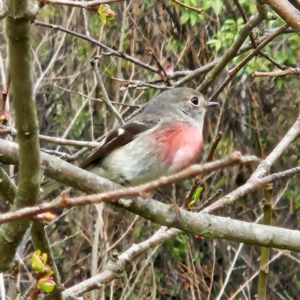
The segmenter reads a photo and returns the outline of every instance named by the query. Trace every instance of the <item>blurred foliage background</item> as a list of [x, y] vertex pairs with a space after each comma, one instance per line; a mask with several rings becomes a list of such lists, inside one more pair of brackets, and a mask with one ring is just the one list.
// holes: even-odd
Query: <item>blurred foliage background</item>
[[[41, 134], [77, 140], [96, 140], [118, 123], [101, 99], [102, 95], [89, 60], [96, 55], [103, 55], [99, 62], [102, 77], [110, 98], [124, 118], [157, 94], [160, 90], [145, 88], [123, 88], [133, 81], [164, 83], [157, 74], [121, 58], [110, 55], [91, 42], [61, 31], [33, 24], [33, 36], [32, 53], [35, 64], [36, 96]], [[47, 5], [40, 10], [37, 20], [90, 36], [113, 49], [121, 51], [151, 66], [156, 68], [156, 61], [149, 53], [149, 47], [163, 65], [172, 65], [174, 81], [178, 80], [182, 71], [193, 70], [206, 65], [224, 54], [237, 37], [244, 22], [238, 9], [232, 1], [209, 1], [183, 0], [185, 4], [205, 9], [205, 13], [201, 15], [166, 0], [154, 1], [131, 0], [110, 5], [116, 16], [105, 24], [95, 13], [76, 8], [57, 5]], [[182, 235], [153, 249], [132, 263], [123, 277], [91, 293], [93, 299], [253, 299], [257, 293], [260, 248], [219, 240], [198, 239], [193, 236]], [[217, 99], [221, 106], [207, 113], [204, 133], [206, 144], [203, 156], [207, 153], [214, 138], [219, 131], [224, 132], [215, 154], [216, 160], [235, 150], [265, 158], [286, 133], [298, 117], [300, 100], [298, 76], [271, 78], [267, 77], [255, 78], [251, 76], [254, 71], [273, 71], [277, 68], [269, 61], [259, 56], [251, 60], [233, 79]], [[160, 226], [111, 205], [100, 204], [95, 206], [82, 207], [61, 211], [58, 219], [46, 226], [63, 283], [69, 279], [68, 287], [100, 272], [109, 258], [112, 248], [121, 252], [151, 236]], [[272, 250], [268, 284], [268, 299], [300, 299], [299, 288], [299, 254]], [[300, 180], [296, 178], [275, 183], [273, 197], [273, 224], [285, 228], [298, 228], [300, 201]], [[200, 203], [221, 188], [224, 195], [244, 183], [255, 169], [255, 164], [242, 167], [228, 168], [218, 172], [203, 182]], [[296, 67], [299, 59], [300, 37], [290, 30], [278, 37], [264, 49], [276, 61], [289, 67]], [[263, 192], [258, 190], [217, 214], [251, 222], [261, 222]], [[297, 165], [299, 158], [299, 142], [295, 141], [272, 168], [272, 172], [282, 171]], [[188, 180], [170, 188], [168, 192], [181, 204], [193, 181]], [[247, 52], [235, 58], [220, 75], [204, 97], [208, 99], [223, 81], [228, 71], [246, 56]], [[1, 23], [1, 35], [0, 68], [3, 90], [6, 80], [5, 75], [6, 55], [5, 29]], [[259, 38], [285, 23], [279, 18], [273, 21], [265, 21], [255, 31], [255, 36]], [[69, 146], [59, 146], [46, 142], [41, 142], [41, 148], [64, 152], [71, 155], [79, 149]], [[26, 290], [30, 286], [31, 272], [25, 268], [20, 275], [21, 291]], [[248, 17], [257, 12], [255, 2], [240, 0]], [[205, 73], [185, 84], [190, 87], [197, 87], [205, 77]], [[28, 243], [26, 252], [28, 261], [34, 248]], [[73, 276], [82, 266], [86, 268], [79, 275]], [[17, 170], [12, 168], [8, 171], [12, 177]], [[13, 125], [13, 111], [9, 122]]]

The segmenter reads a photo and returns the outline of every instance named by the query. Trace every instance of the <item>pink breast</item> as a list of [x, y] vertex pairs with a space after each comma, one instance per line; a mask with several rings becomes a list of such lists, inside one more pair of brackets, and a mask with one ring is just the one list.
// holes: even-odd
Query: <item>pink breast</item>
[[197, 127], [188, 124], [182, 123], [181, 124], [169, 128], [165, 131], [155, 132], [155, 138], [160, 149], [162, 149], [161, 153], [159, 154], [162, 160], [167, 163], [172, 165], [175, 171], [181, 170], [195, 163], [201, 152], [203, 144], [202, 131]]

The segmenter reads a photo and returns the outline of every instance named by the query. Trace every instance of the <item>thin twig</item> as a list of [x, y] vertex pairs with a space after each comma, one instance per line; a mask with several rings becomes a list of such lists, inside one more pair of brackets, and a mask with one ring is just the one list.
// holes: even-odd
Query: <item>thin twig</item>
[[43, 141], [45, 141], [61, 145], [68, 145], [81, 147], [85, 147], [94, 148], [100, 145], [98, 144], [100, 143], [94, 142], [80, 141], [64, 139], [62, 138], [52, 137], [43, 135], [39, 135], [39, 139]]
[[148, 41], [138, 27], [136, 23], [133, 19], [130, 13], [129, 15], [135, 27], [138, 31], [147, 45], [147, 49], [149, 54], [154, 58], [157, 64], [158, 68], [158, 74], [161, 74], [162, 79], [170, 85], [171, 85], [171, 83], [168, 75], [164, 67], [161, 63], [157, 56], [156, 56], [148, 42]]
[[63, 0], [39, 0], [39, 1], [42, 5], [47, 4], [55, 4], [68, 6], [75, 7], [84, 8], [84, 9], [96, 11], [97, 9], [100, 5], [125, 1], [123, 0], [103, 0], [85, 1], [79, 2], [75, 1]]
[[[258, 286], [258, 298], [256, 299], [261, 300], [266, 299], [267, 287], [267, 278], [269, 271], [268, 265], [269, 259], [270, 249], [265, 247], [262, 247], [261, 251], [260, 268]], [[265, 195], [263, 211], [264, 215], [264, 224], [267, 225], [271, 225], [272, 221], [272, 198], [273, 186], [274, 185], [270, 184], [264, 187], [264, 197]]]
[[[271, 167], [274, 163], [283, 153], [286, 149], [300, 134], [300, 116], [296, 121], [285, 136], [268, 156], [267, 158], [260, 163], [258, 167], [246, 183], [217, 201], [202, 211], [206, 213], [210, 213], [221, 208], [225, 206], [230, 205], [240, 198], [249, 193], [253, 188], [253, 184], [256, 184], [257, 181], [262, 181], [267, 177], [261, 178], [268, 173]], [[292, 170], [292, 169], [277, 174], [283, 174]]]
[[99, 69], [97, 65], [97, 62], [100, 57], [95, 57], [91, 60], [91, 64], [97, 77], [98, 83], [102, 91], [103, 96], [106, 103], [111, 110], [115, 116], [120, 122], [121, 124], [125, 124], [125, 123], [121, 115], [120, 114], [113, 105], [110, 100], [106, 91], [106, 89], [102, 80]]
[[[82, 39], [90, 42], [96, 45], [106, 51], [108, 51], [106, 53], [102, 53], [103, 56], [114, 56], [119, 57], [131, 62], [144, 68], [152, 72], [157, 73], [157, 69], [145, 63], [144, 63], [137, 59], [128, 55], [123, 51], [117, 51], [98, 41], [86, 35], [70, 30], [67, 29], [61, 26], [55, 25], [34, 20], [33, 23], [34, 25], [41, 26], [64, 32]], [[76, 2], [79, 3], [81, 2]]]
[[297, 68], [290, 68], [286, 70], [277, 70], [273, 72], [261, 72], [255, 71], [252, 75], [252, 77], [280, 77], [289, 75], [298, 76], [300, 75], [300, 68], [296, 67]]
[[185, 8], [189, 9], [198, 13], [198, 14], [202, 14], [204, 11], [204, 9], [200, 8], [196, 8], [181, 2], [177, 0], [173, 0], [171, 1]]
[[[83, 93], [76, 91], [75, 91], [68, 89], [67, 89], [56, 85], [52, 86], [67, 92], [70, 93], [79, 95], [91, 100], [95, 101], [104, 102], [104, 100], [103, 99], [99, 99], [97, 98], [91, 97]], [[139, 105], [135, 105], [124, 103], [120, 103], [115, 101], [111, 101], [114, 105], [125, 106], [134, 108], [138, 108], [140, 107]], [[114, 79], [113, 76], [112, 79]]]
[[[278, 63], [271, 57], [270, 58], [269, 54], [262, 52], [264, 51], [259, 51], [259, 53], [258, 54], [262, 56], [268, 60], [272, 63], [277, 67], [283, 70], [286, 69], [286, 66]], [[248, 21], [247, 15], [246, 14], [243, 8], [239, 2], [239, 0], [233, 0], [235, 4], [239, 10], [243, 19], [244, 23], [247, 23]], [[257, 45], [253, 32], [250, 32], [249, 36], [250, 38], [251, 43], [254, 49], [257, 48]]]
[[229, 74], [222, 84], [217, 90], [210, 98], [208, 101], [212, 101], [211, 100], [216, 98], [233, 78], [243, 66], [247, 64], [252, 58], [258, 54], [260, 50], [264, 48], [267, 44], [280, 34], [286, 30], [289, 26], [288, 24], [285, 24], [276, 31], [260, 44], [259, 44], [255, 50], [254, 50], [244, 59], [235, 67], [228, 72]]
[[72, 155], [70, 155], [66, 153], [54, 150], [44, 149], [46, 148], [41, 148], [40, 150], [45, 153], [57, 156], [58, 157], [67, 161], [72, 161], [74, 160]]
[[213, 195], [203, 202], [200, 206], [195, 208], [194, 210], [193, 208], [193, 211], [198, 212], [202, 211], [202, 210], [213, 202], [217, 197], [223, 193], [223, 190], [222, 189], [218, 189]]

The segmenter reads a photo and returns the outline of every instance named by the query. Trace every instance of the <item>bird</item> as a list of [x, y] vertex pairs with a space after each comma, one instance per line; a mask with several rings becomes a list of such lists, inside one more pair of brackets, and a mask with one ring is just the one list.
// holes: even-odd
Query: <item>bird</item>
[[[80, 167], [97, 175], [103, 177], [120, 184], [134, 186], [148, 182], [159, 178], [165, 176], [171, 175], [188, 167], [197, 162], [203, 147], [203, 128], [206, 109], [220, 105], [216, 102], [207, 102], [201, 93], [191, 88], [183, 87], [169, 89], [161, 93], [152, 100], [137, 114], [124, 124], [110, 131], [97, 148], [83, 162]], [[46, 189], [46, 185], [41, 188]]]

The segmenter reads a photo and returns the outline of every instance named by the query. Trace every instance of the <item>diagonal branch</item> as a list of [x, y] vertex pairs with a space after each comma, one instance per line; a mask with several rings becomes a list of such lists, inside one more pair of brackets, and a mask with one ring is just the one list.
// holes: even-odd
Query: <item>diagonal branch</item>
[[265, 160], [262, 161], [256, 170], [251, 177], [246, 183], [224, 197], [220, 199], [205, 209], [204, 208], [203, 212], [210, 213], [223, 207], [230, 205], [240, 198], [252, 191], [254, 182], [260, 182], [265, 179], [259, 179], [265, 176], [269, 171], [271, 167], [274, 163], [283, 153], [287, 148], [300, 134], [300, 118], [299, 116], [294, 124], [288, 132], [275, 148], [268, 156]]

